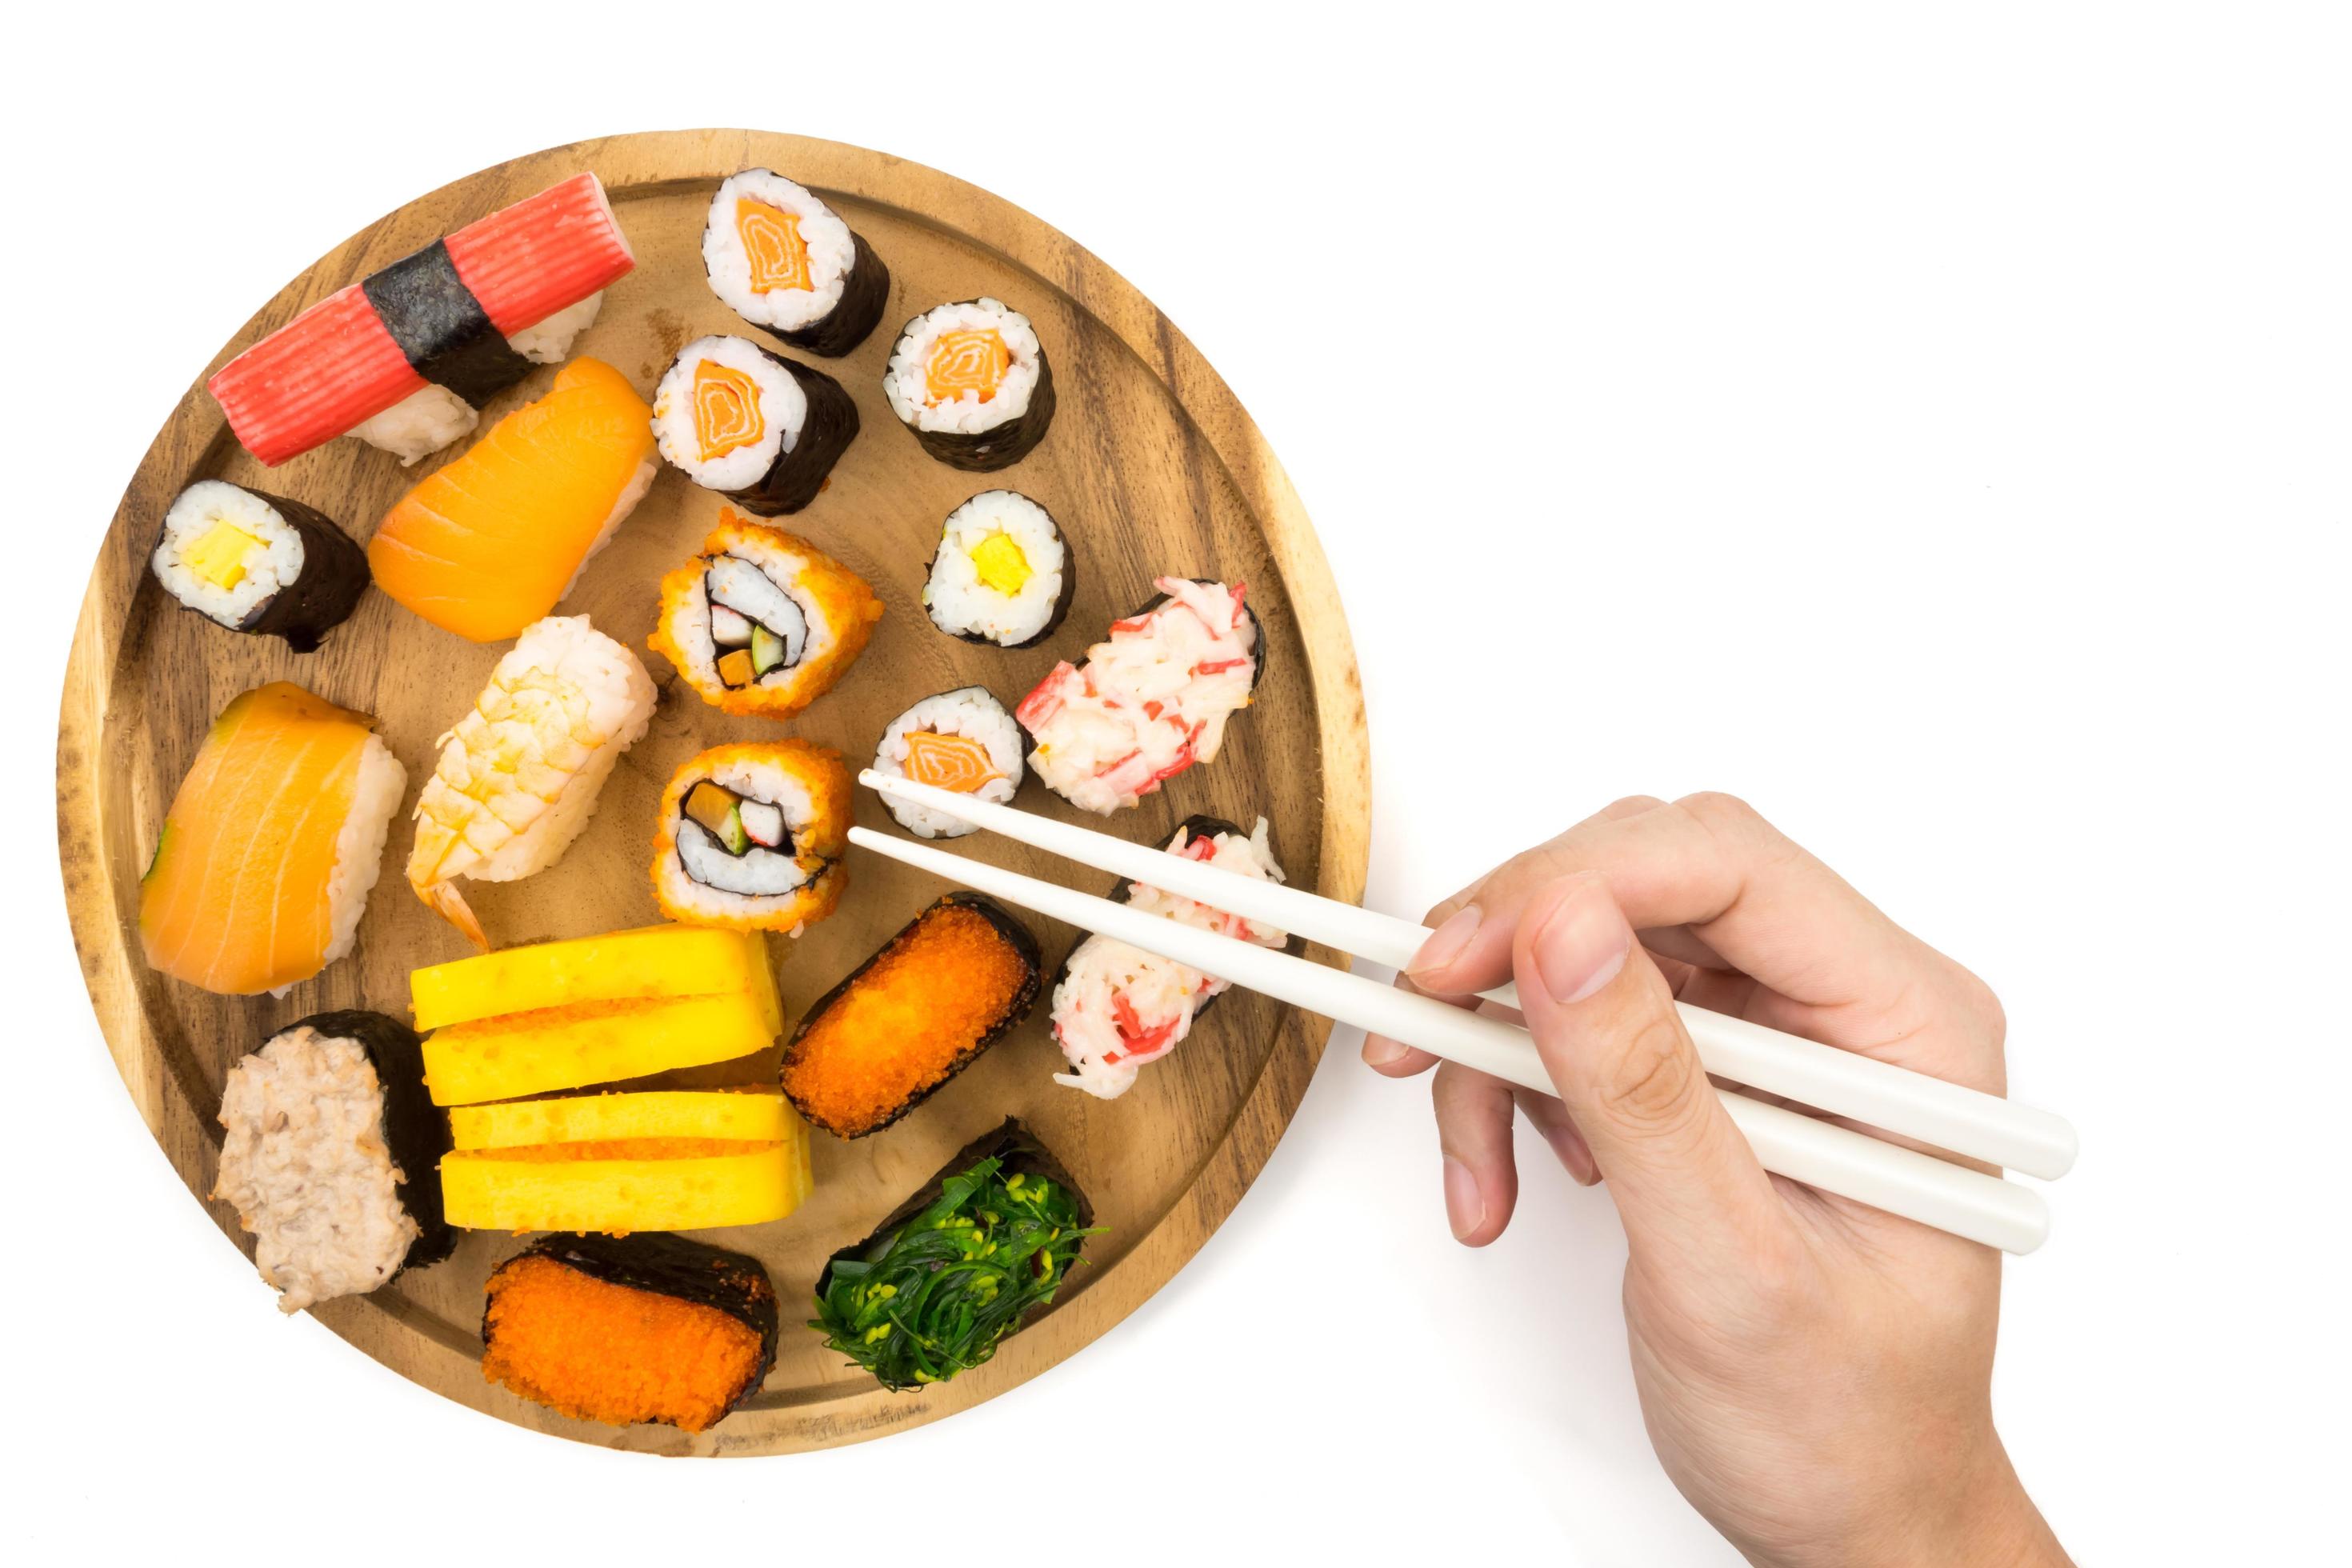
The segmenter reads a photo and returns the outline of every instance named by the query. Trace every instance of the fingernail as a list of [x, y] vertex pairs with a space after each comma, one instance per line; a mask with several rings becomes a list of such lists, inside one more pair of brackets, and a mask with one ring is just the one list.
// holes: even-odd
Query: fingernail
[[1465, 1165], [1449, 1154], [1444, 1158], [1443, 1184], [1450, 1228], [1457, 1240], [1466, 1240], [1484, 1224], [1485, 1205], [1475, 1178]]
[[1534, 963], [1546, 992], [1559, 1005], [1574, 1004], [1591, 996], [1617, 975], [1629, 954], [1633, 933], [1599, 877], [1581, 873], [1573, 887], [1557, 901], [1532, 942]]
[[1376, 1068], [1391, 1066], [1403, 1058], [1407, 1053], [1407, 1047], [1391, 1039], [1377, 1036], [1368, 1036], [1362, 1047], [1362, 1058], [1367, 1065]]
[[1591, 1186], [1597, 1179], [1597, 1172], [1589, 1151], [1579, 1135], [1570, 1127], [1563, 1125], [1556, 1126], [1538, 1123], [1538, 1129], [1563, 1167], [1580, 1186]]
[[1447, 966], [1465, 950], [1481, 921], [1481, 910], [1474, 903], [1455, 912], [1426, 938], [1408, 966], [1408, 973], [1423, 973]]

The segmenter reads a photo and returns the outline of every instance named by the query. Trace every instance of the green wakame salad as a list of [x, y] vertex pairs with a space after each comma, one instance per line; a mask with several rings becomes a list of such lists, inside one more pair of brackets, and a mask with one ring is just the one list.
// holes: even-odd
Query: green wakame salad
[[1001, 1174], [1003, 1160], [992, 1156], [945, 1181], [939, 1199], [893, 1230], [876, 1237], [856, 1258], [837, 1258], [820, 1279], [817, 1317], [810, 1326], [826, 1333], [828, 1345], [866, 1368], [887, 1387], [897, 1390], [943, 1381], [988, 1360], [1031, 1308], [1052, 1301], [1087, 1237], [1101, 1231], [1082, 1227], [1076, 1198], [1066, 1186], [1034, 1173]]

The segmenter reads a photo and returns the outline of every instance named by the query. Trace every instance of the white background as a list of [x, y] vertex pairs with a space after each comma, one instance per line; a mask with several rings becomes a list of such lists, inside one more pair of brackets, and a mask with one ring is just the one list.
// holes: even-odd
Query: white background
[[1257, 1188], [1191, 1267], [1127, 1324], [1052, 1374], [955, 1421], [845, 1452], [721, 1465], [660, 1462], [547, 1440], [440, 1402], [268, 1300], [183, 1192], [122, 1095], [79, 989], [50, 847], [49, 735], [80, 585], [121, 486], [192, 374], [285, 280], [383, 210], [505, 156], [606, 132], [735, 122], [877, 146], [984, 184], [1080, 239], [1170, 312], [1255, 412], [1315, 516], [1347, 601], [1368, 692], [1376, 769], [1372, 901], [1413, 914], [1485, 865], [1625, 793], [1740, 792], [1914, 928], [1986, 974], [2009, 1005], [2013, 1092], [2074, 1116], [2085, 1147], [2044, 1252], [2010, 1267], [1996, 1405], [2021, 1473], [2085, 1562], [2309, 1561], [2327, 1550], [2344, 1447], [2345, 529], [2352, 518], [2352, 189], [2345, 41], [2313, 6], [1589, 7], [1523, 23], [1459, 4], [1292, 23], [1274, 5], [948, 19], [916, 6], [560, 6], [526, 24], [473, 7], [66, 8], [11, 41], [5, 301], [11, 333], [7, 803], [20, 850], [8, 923], [7, 1525], [47, 1563], [119, 1543], [285, 1562], [554, 1548], [581, 1562], [660, 1551], [777, 1562], [1255, 1561], [1267, 1554], [1686, 1564], [1731, 1560], [1654, 1468], [1634, 1406], [1616, 1304], [1622, 1241], [1604, 1195], [1573, 1190], [1531, 1135], [1520, 1217], [1483, 1253], [1448, 1239], [1424, 1089], [1371, 1077], [1343, 1032]]

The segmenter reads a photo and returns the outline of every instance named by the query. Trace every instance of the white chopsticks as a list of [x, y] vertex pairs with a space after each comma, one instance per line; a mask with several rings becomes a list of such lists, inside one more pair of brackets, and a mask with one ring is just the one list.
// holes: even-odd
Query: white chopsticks
[[[1393, 1037], [1548, 1094], [1552, 1086], [1523, 1027], [919, 844], [853, 828], [851, 842], [1088, 931], [1094, 931], [1308, 1010]], [[2061, 1175], [2074, 1158], [2074, 1131], [2053, 1114], [1704, 1010], [1684, 1007], [1683, 1016], [1709, 1072], [1964, 1155], [2040, 1175]], [[2030, 1252], [2047, 1237], [2048, 1212], [2038, 1194], [2011, 1183], [1778, 1107], [1718, 1090], [1767, 1170], [2012, 1253]], [[1409, 960], [1426, 933], [1413, 923], [1165, 854], [1160, 849], [867, 770], [860, 783], [1030, 845], [1395, 968]]]

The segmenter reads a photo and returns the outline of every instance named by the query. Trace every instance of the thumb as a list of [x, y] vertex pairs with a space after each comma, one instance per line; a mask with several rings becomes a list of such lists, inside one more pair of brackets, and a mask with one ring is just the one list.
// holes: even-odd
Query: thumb
[[1512, 955], [1521, 1007], [1546, 1068], [1609, 1187], [1635, 1254], [1720, 1259], [1744, 1254], [1763, 1231], [1787, 1224], [1785, 1210], [1752, 1152], [1718, 1102], [1668, 988], [1598, 873], [1582, 872], [1558, 879], [1536, 893], [1517, 925]]

